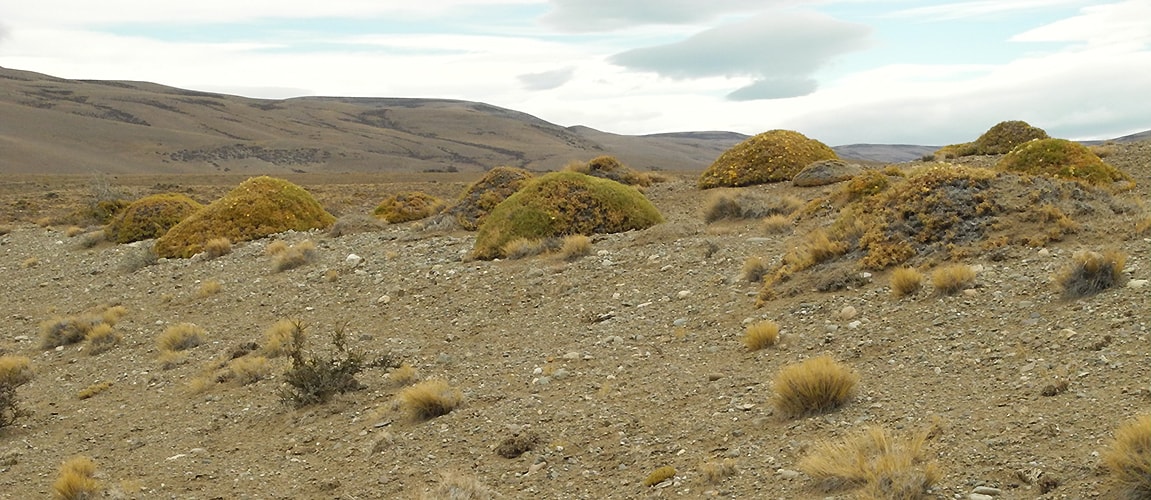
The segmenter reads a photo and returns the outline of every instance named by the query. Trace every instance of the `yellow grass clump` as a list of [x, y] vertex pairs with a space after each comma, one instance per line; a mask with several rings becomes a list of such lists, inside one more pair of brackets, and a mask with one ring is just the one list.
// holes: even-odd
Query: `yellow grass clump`
[[767, 262], [760, 257], [753, 256], [746, 259], [741, 269], [741, 275], [744, 280], [751, 283], [760, 282], [769, 270]]
[[88, 386], [81, 390], [77, 394], [77, 399], [83, 400], [88, 399], [112, 387], [113, 383], [109, 381], [103, 381]]
[[958, 292], [971, 287], [974, 283], [976, 275], [974, 269], [967, 265], [963, 264], [950, 264], [938, 268], [932, 272], [932, 284], [936, 293], [940, 295], [953, 295]]
[[743, 342], [749, 351], [756, 351], [777, 344], [779, 340], [779, 325], [773, 321], [769, 320], [764, 320], [748, 325], [743, 336]]
[[890, 279], [890, 287], [894, 296], [901, 297], [912, 294], [919, 290], [922, 286], [924, 276], [917, 269], [906, 267], [895, 269], [891, 274]]
[[222, 289], [221, 281], [214, 279], [203, 281], [197, 291], [197, 295], [202, 298], [208, 297], [219, 293]]
[[672, 478], [676, 475], [677, 471], [673, 466], [663, 466], [654, 470], [644, 479], [643, 484], [645, 486], [650, 487]]
[[89, 330], [85, 336], [86, 345], [84, 350], [90, 355], [95, 355], [106, 351], [112, 348], [121, 342], [123, 338], [122, 334], [114, 330], [110, 324], [106, 323], [101, 323]]
[[701, 464], [699, 468], [701, 477], [705, 483], [713, 485], [719, 483], [724, 479], [728, 477], [733, 476], [739, 472], [737, 462], [733, 459], [725, 459], [717, 461], [711, 461]]
[[774, 379], [773, 386], [775, 394], [772, 400], [773, 406], [785, 419], [820, 413], [837, 408], [846, 403], [854, 396], [860, 376], [847, 366], [841, 364], [828, 355], [823, 355], [795, 364], [787, 365], [781, 369]]
[[942, 476], [937, 462], [926, 459], [924, 446], [929, 436], [929, 431], [922, 431], [900, 440], [881, 427], [868, 427], [862, 431], [838, 441], [823, 441], [812, 447], [810, 452], [800, 461], [799, 468], [815, 480], [818, 486], [828, 492], [846, 489], [862, 488], [860, 498], [913, 500], [928, 498], [926, 490]]
[[1143, 415], [1124, 423], [1116, 430], [1114, 438], [1110, 443], [1102, 458], [1103, 464], [1128, 498], [1151, 499], [1151, 414]]
[[157, 346], [161, 353], [176, 352], [182, 351], [196, 347], [202, 344], [206, 335], [206, 331], [202, 328], [192, 323], [185, 322], [170, 326], [163, 331], [157, 340]]
[[591, 254], [592, 245], [590, 237], [580, 234], [566, 236], [563, 239], [558, 253], [560, 259], [570, 262], [577, 260], [580, 258]]
[[1085, 251], [1078, 251], [1073, 254], [1071, 263], [1064, 267], [1055, 278], [1056, 283], [1062, 291], [1064, 298], [1073, 299], [1095, 294], [1123, 283], [1124, 278], [1123, 271], [1127, 257], [1124, 253], [1114, 250], [1108, 250], [1103, 252]]
[[315, 260], [317, 252], [315, 243], [310, 240], [305, 240], [290, 246], [286, 249], [274, 255], [273, 260], [273, 267], [277, 272], [281, 272], [303, 266]]
[[427, 380], [404, 389], [396, 396], [412, 421], [421, 422], [450, 413], [462, 403], [463, 395], [459, 390], [451, 387], [445, 380]]
[[204, 245], [204, 254], [207, 259], [215, 259], [231, 253], [232, 251], [232, 245], [230, 240], [225, 237], [209, 239]]
[[405, 362], [388, 374], [388, 383], [394, 387], [401, 387], [409, 385], [418, 380], [418, 374], [415, 368]]
[[56, 500], [89, 500], [97, 498], [103, 493], [103, 487], [94, 477], [96, 469], [96, 464], [92, 459], [86, 456], [76, 456], [69, 459], [62, 464], [59, 476], [52, 486], [52, 497]]
[[267, 358], [274, 358], [298, 351], [305, 341], [306, 335], [302, 324], [297, 321], [286, 319], [281, 319], [266, 329], [264, 333], [264, 344], [261, 351]]
[[407, 191], [392, 195], [379, 204], [372, 214], [380, 219], [393, 224], [423, 219], [440, 212], [445, 206], [443, 201], [426, 193], [418, 191]]

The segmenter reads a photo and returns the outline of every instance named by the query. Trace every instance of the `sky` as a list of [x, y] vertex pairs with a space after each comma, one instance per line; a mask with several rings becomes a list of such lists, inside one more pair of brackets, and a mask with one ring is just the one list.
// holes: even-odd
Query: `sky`
[[0, 66], [68, 78], [148, 81], [188, 89], [274, 99], [302, 96], [418, 97], [472, 100], [521, 111], [563, 126], [583, 125], [623, 135], [723, 129], [749, 135], [780, 128], [795, 130], [831, 145], [866, 143], [939, 145], [969, 141], [1002, 120], [1024, 120], [1054, 136], [1072, 139], [1111, 138], [1151, 128], [1151, 0], [967, 0], [930, 2], [899, 0], [211, 0], [0, 0]]

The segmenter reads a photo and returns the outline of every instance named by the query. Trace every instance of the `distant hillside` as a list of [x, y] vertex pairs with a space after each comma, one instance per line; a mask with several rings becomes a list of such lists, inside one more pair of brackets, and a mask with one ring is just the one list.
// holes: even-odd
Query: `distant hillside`
[[70, 80], [0, 67], [0, 172], [13, 173], [260, 173], [308, 172], [315, 173], [370, 172], [482, 171], [504, 164], [536, 170], [556, 170], [568, 163], [610, 153], [636, 169], [701, 170], [744, 136], [728, 133], [696, 133], [631, 136], [612, 134], [584, 127], [562, 127], [524, 113], [476, 102], [430, 99], [310, 97], [281, 100], [266, 100], [184, 90], [150, 83], [119, 81]]
[[849, 145], [836, 146], [832, 148], [840, 158], [886, 163], [896, 163], [917, 160], [938, 150], [939, 146], [899, 145], [869, 144], [853, 144]]

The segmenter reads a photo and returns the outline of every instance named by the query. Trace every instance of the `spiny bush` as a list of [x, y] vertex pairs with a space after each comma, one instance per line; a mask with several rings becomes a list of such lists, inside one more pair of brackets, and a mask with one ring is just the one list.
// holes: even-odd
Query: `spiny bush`
[[779, 340], [779, 325], [773, 321], [769, 320], [764, 320], [747, 325], [743, 338], [743, 342], [749, 351], [757, 351], [770, 346], [777, 344]]
[[442, 200], [426, 193], [418, 191], [407, 191], [392, 195], [379, 204], [373, 212], [373, 216], [393, 224], [413, 221], [429, 217], [439, 212], [445, 207]]
[[94, 477], [96, 469], [96, 464], [92, 459], [86, 456], [75, 456], [64, 462], [61, 467], [60, 474], [52, 486], [53, 498], [57, 500], [89, 500], [97, 498], [103, 493], [103, 487]]
[[1121, 491], [1132, 499], [1144, 499], [1151, 498], [1151, 415], [1143, 415], [1122, 424], [1116, 431], [1114, 438], [1110, 443], [1102, 458], [1104, 465], [1118, 484]]
[[155, 250], [158, 256], [169, 258], [187, 258], [203, 251], [207, 241], [216, 238], [227, 238], [233, 243], [249, 241], [289, 230], [302, 231], [327, 228], [336, 220], [305, 189], [284, 180], [263, 176], [246, 180], [224, 196], [183, 220], [156, 241]]
[[19, 406], [17, 396], [17, 388], [31, 381], [34, 376], [30, 358], [23, 356], [0, 356], [0, 429], [13, 425], [21, 418], [28, 414]]
[[726, 186], [735, 187], [791, 180], [794, 175], [812, 162], [837, 158], [835, 152], [823, 143], [809, 138], [797, 132], [786, 130], [772, 130], [752, 137], [724, 152], [701, 176], [698, 181], [699, 188], [704, 189]]
[[903, 267], [895, 270], [891, 273], [890, 282], [890, 287], [894, 296], [899, 297], [908, 295], [917, 291], [921, 288], [923, 280], [923, 275], [917, 270], [913, 268]]
[[967, 265], [963, 264], [950, 264], [938, 268], [932, 272], [932, 284], [936, 293], [940, 295], [953, 295], [958, 292], [971, 287], [974, 283], [976, 275], [974, 269]]
[[282, 403], [296, 408], [328, 402], [335, 394], [357, 390], [363, 387], [355, 377], [365, 369], [372, 367], [396, 366], [391, 358], [385, 357], [370, 363], [366, 362], [364, 353], [349, 349], [345, 332], [346, 324], [334, 329], [330, 337], [331, 353], [308, 353], [304, 351], [308, 336], [302, 323], [295, 321], [287, 338], [289, 343], [284, 350], [291, 364], [285, 375], [286, 386], [280, 393]]
[[780, 370], [773, 382], [774, 396], [771, 403], [784, 418], [792, 418], [825, 412], [839, 407], [846, 403], [854, 396], [859, 378], [857, 373], [825, 354], [796, 364], [787, 365]]
[[1070, 264], [1063, 268], [1056, 277], [1056, 283], [1062, 291], [1064, 298], [1073, 299], [1095, 294], [1112, 287], [1122, 284], [1124, 277], [1122, 272], [1126, 261], [1126, 254], [1115, 250], [1108, 250], [1103, 252], [1085, 251], [1081, 250], [1074, 253]]
[[1098, 185], [1108, 185], [1116, 181], [1129, 180], [1128, 176], [1114, 167], [1105, 163], [1085, 146], [1076, 142], [1060, 139], [1044, 139], [1026, 143], [1013, 150], [1002, 158], [995, 167], [1001, 170], [1046, 176], [1068, 180], [1079, 180]]
[[1029, 141], [1049, 138], [1048, 134], [1041, 128], [1034, 127], [1023, 121], [1014, 120], [1001, 122], [993, 126], [973, 142], [946, 146], [937, 151], [935, 155], [936, 159], [943, 159], [974, 155], [993, 155], [1004, 154]]
[[671, 466], [663, 466], [654, 470], [644, 479], [643, 484], [644, 486], [651, 487], [674, 477], [677, 472], [675, 468]]
[[466, 230], [476, 230], [484, 217], [502, 201], [520, 189], [532, 176], [530, 172], [514, 167], [502, 166], [491, 169], [479, 180], [469, 186], [460, 197], [457, 203], [445, 212], [455, 217], [458, 225]]
[[613, 157], [604, 155], [594, 158], [585, 163], [581, 162], [572, 162], [565, 166], [564, 170], [577, 172], [591, 176], [609, 179], [623, 184], [637, 186], [648, 186], [653, 183], [651, 175], [636, 172]]
[[206, 334], [206, 330], [193, 323], [185, 322], [172, 325], [165, 329], [157, 339], [157, 347], [161, 353], [177, 352], [182, 351], [196, 347], [200, 345], [204, 342]]
[[502, 248], [506, 243], [519, 238], [534, 240], [576, 234], [612, 233], [645, 228], [663, 222], [663, 216], [637, 189], [610, 180], [597, 178], [573, 172], [554, 172], [529, 181], [525, 186], [499, 204], [484, 220], [480, 226], [471, 256], [478, 259], [490, 259], [502, 257]]
[[885, 428], [869, 427], [840, 441], [821, 441], [799, 462], [799, 468], [815, 480], [819, 487], [828, 492], [862, 487], [861, 498], [913, 500], [927, 497], [927, 490], [942, 476], [937, 462], [925, 458], [924, 446], [929, 437], [929, 431], [922, 431], [901, 439], [894, 438]]
[[181, 193], [164, 193], [147, 196], [129, 204], [126, 208], [114, 216], [104, 230], [108, 240], [118, 243], [127, 243], [160, 237], [171, 228], [187, 217], [203, 208], [201, 204]]
[[407, 413], [409, 418], [414, 422], [423, 422], [449, 413], [458, 407], [463, 401], [463, 394], [457, 389], [450, 386], [446, 381], [435, 379], [424, 381], [411, 386], [401, 391], [397, 396], [401, 406]]

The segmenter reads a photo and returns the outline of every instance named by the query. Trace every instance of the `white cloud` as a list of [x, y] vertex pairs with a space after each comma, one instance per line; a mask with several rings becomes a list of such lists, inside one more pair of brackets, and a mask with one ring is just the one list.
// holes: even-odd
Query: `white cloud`
[[897, 18], [907, 18], [931, 21], [941, 21], [971, 18], [975, 18], [1014, 12], [1049, 9], [1055, 6], [1081, 3], [1085, 0], [973, 0], [975, 1], [952, 2], [898, 10], [887, 14], [882, 17]]
[[800, 3], [792, 0], [712, 0], [705, 2], [697, 0], [549, 0], [554, 8], [542, 18], [545, 23], [563, 30], [579, 32], [608, 31], [650, 24], [691, 24], [709, 21], [727, 13], [755, 11], [777, 6]]
[[523, 85], [525, 89], [535, 91], [555, 89], [570, 81], [574, 73], [574, 67], [568, 67], [560, 69], [548, 71], [522, 74], [517, 77]]
[[1151, 2], [1144, 0], [1129, 0], [1107, 5], [1085, 7], [1080, 15], [1061, 20], [1018, 34], [1009, 40], [1017, 42], [1080, 42], [1094, 46], [1113, 45], [1117, 44], [1131, 45], [1133, 49], [1150, 48], [1151, 42]]

